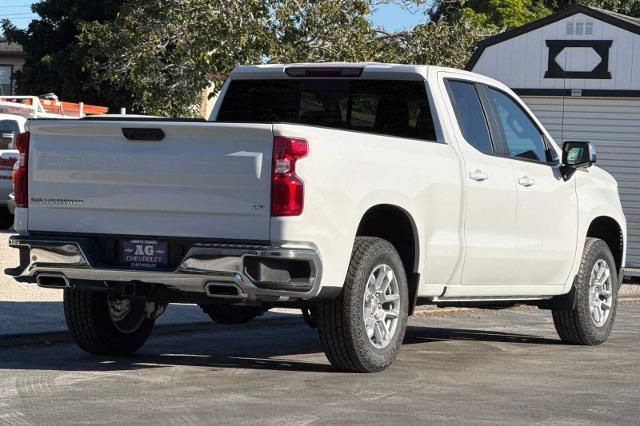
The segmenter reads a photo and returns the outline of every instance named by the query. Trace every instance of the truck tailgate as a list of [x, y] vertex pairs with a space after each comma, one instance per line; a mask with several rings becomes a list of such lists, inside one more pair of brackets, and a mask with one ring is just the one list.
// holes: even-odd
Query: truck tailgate
[[[230, 124], [201, 122], [159, 121], [38, 120], [30, 122], [28, 231], [74, 232], [80, 233], [252, 240], [269, 240], [271, 161], [273, 145], [272, 126], [268, 124]], [[123, 129], [161, 129], [165, 136], [160, 140], [135, 140], [125, 137]]]

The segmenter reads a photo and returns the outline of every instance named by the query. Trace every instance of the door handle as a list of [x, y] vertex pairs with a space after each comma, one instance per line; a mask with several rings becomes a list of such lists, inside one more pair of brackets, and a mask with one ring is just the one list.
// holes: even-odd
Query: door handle
[[518, 182], [521, 186], [528, 187], [535, 185], [535, 181], [534, 179], [530, 177], [525, 175], [525, 176], [519, 178], [518, 181]]
[[488, 179], [488, 175], [482, 171], [478, 169], [476, 169], [469, 174], [470, 179], [480, 182]]

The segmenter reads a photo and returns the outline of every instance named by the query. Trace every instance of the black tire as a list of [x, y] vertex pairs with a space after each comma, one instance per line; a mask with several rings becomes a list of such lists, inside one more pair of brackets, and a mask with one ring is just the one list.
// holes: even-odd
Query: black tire
[[[326, 355], [332, 365], [339, 370], [357, 372], [377, 372], [385, 369], [396, 359], [404, 338], [408, 316], [408, 291], [406, 275], [401, 259], [392, 244], [383, 239], [370, 237], [358, 237], [355, 242], [347, 275], [342, 292], [337, 298], [321, 302], [318, 313], [318, 327], [320, 339]], [[400, 306], [397, 325], [388, 345], [381, 348], [374, 346], [366, 331], [363, 307], [366, 286], [369, 277], [376, 267], [384, 264], [392, 268], [398, 284]]]
[[[155, 320], [146, 318], [144, 314], [144, 301], [130, 301], [133, 305], [129, 314], [119, 322], [121, 329], [117, 327], [109, 311], [107, 293], [74, 289], [64, 289], [64, 309], [66, 321], [74, 341], [82, 349], [92, 354], [109, 355], [128, 355], [139, 349], [145, 342], [151, 333]], [[120, 331], [126, 324], [128, 328], [126, 332]]]
[[243, 306], [224, 304], [211, 304], [207, 305], [200, 305], [202, 310], [215, 322], [219, 324], [229, 325], [244, 324], [265, 313], [267, 310], [261, 307]]
[[[562, 341], [569, 344], [588, 345], [598, 345], [605, 342], [613, 329], [617, 310], [619, 285], [618, 274], [613, 256], [607, 244], [602, 240], [594, 238], [587, 238], [581, 263], [575, 283], [575, 307], [571, 310], [552, 310], [553, 318], [555, 327]], [[592, 317], [590, 307], [590, 293], [591, 273], [595, 264], [600, 260], [606, 262], [609, 268], [611, 280], [611, 305], [608, 316], [602, 325], [598, 326]]]

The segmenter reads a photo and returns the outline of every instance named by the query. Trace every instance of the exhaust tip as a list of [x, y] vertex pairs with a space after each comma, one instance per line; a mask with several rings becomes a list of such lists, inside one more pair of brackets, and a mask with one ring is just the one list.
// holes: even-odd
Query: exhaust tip
[[48, 288], [62, 289], [71, 287], [69, 282], [66, 276], [59, 274], [46, 274], [40, 273], [36, 278], [37, 283], [39, 287]]
[[233, 284], [229, 283], [211, 282], [205, 283], [205, 289], [207, 296], [211, 297], [231, 299], [243, 299], [244, 295], [241, 289], [237, 286]]

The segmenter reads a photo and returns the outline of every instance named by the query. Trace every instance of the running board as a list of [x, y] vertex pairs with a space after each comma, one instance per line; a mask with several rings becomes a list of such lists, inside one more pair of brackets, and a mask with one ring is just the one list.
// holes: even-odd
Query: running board
[[435, 297], [431, 299], [433, 303], [449, 303], [453, 302], [458, 303], [484, 303], [507, 302], [523, 302], [545, 300], [551, 299], [550, 295], [546, 297], [542, 296], [495, 296], [493, 297]]

